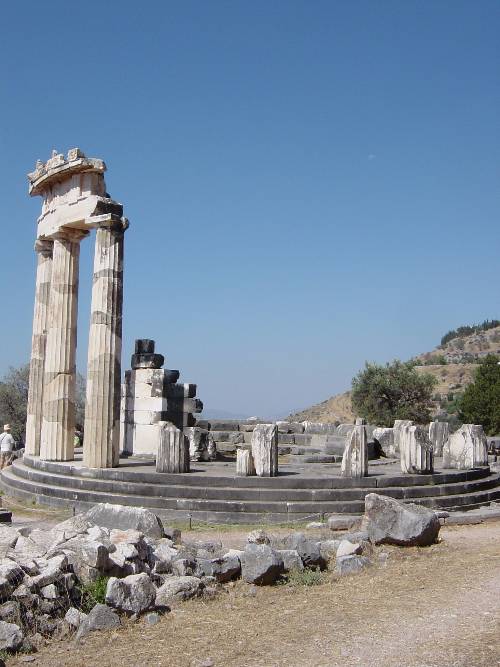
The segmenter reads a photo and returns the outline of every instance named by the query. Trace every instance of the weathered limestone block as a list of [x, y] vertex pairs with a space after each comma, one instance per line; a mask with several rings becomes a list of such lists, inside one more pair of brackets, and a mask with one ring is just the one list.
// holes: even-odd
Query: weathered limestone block
[[399, 456], [401, 445], [402, 431], [408, 426], [414, 425], [411, 420], [395, 420], [393, 428], [394, 441], [392, 451], [386, 452], [389, 456]]
[[40, 455], [40, 443], [42, 423], [45, 357], [46, 351], [46, 341], [49, 316], [49, 303], [52, 268], [52, 260], [53, 242], [38, 240], [35, 244], [35, 249], [38, 254], [36, 280], [36, 289], [33, 322], [32, 344], [31, 353], [27, 413], [25, 450], [27, 455], [36, 456]]
[[158, 607], [170, 607], [173, 603], [186, 600], [200, 595], [203, 590], [203, 584], [199, 578], [192, 576], [173, 576], [166, 579], [165, 583], [157, 590], [156, 594], [155, 605]]
[[436, 542], [440, 529], [440, 522], [435, 512], [422, 506], [414, 504], [406, 504], [389, 497], [373, 493], [365, 495], [365, 511], [362, 521], [362, 530], [367, 532], [371, 541], [377, 544], [387, 543], [403, 546], [427, 546]]
[[378, 442], [384, 453], [388, 456], [392, 455], [394, 451], [394, 433], [393, 428], [378, 427], [373, 430], [373, 438]]
[[76, 636], [77, 640], [81, 639], [94, 631], [101, 631], [119, 627], [121, 623], [118, 615], [112, 609], [105, 605], [101, 604], [96, 604], [86, 617], [80, 624]]
[[182, 431], [169, 422], [159, 422], [157, 426], [159, 439], [157, 456], [156, 457], [156, 471], [168, 473], [186, 473], [190, 471], [189, 443]]
[[189, 456], [191, 461], [206, 461], [210, 460], [208, 449], [208, 432], [205, 430], [198, 427], [187, 427], [183, 430], [189, 442]]
[[162, 521], [152, 512], [144, 508], [105, 503], [100, 503], [95, 505], [83, 515], [83, 518], [98, 526], [114, 529], [128, 530], [132, 529], [154, 538], [160, 538], [164, 537], [164, 531]]
[[250, 476], [255, 476], [256, 474], [252, 453], [250, 450], [240, 448], [237, 450], [236, 457], [236, 474], [243, 477]]
[[132, 614], [139, 614], [147, 610], [153, 606], [156, 595], [156, 589], [146, 572], [127, 576], [127, 577], [120, 579], [112, 577], [107, 581], [106, 598], [106, 604], [119, 610]]
[[347, 477], [360, 478], [368, 475], [368, 458], [367, 437], [365, 425], [357, 424], [353, 429], [346, 445], [342, 459], [341, 470], [342, 476]]
[[272, 585], [282, 573], [284, 568], [283, 561], [278, 552], [265, 544], [257, 544], [251, 543], [246, 545], [244, 553], [241, 558], [241, 571], [242, 577], [246, 582], [258, 585]]
[[54, 239], [50, 296], [49, 318], [46, 344], [44, 378], [43, 413], [40, 449], [40, 457], [45, 460], [60, 461], [72, 460], [74, 456], [76, 359], [78, 284], [78, 273], [80, 241], [84, 233], [76, 231], [65, 230]]
[[449, 438], [449, 423], [434, 421], [429, 424], [429, 438], [433, 445], [435, 456], [442, 456], [444, 446]]
[[93, 468], [107, 468], [117, 466], [119, 459], [120, 390], [121, 376], [123, 277], [123, 250], [124, 232], [128, 225], [126, 221], [111, 216], [100, 224], [96, 232], [90, 327], [88, 349], [85, 422], [85, 440], [83, 456], [84, 465]]
[[472, 469], [478, 466], [484, 466], [488, 464], [488, 450], [487, 441], [482, 425], [467, 424], [463, 424], [457, 431], [450, 436], [443, 450], [443, 467], [463, 470]]
[[309, 434], [335, 434], [337, 428], [336, 424], [332, 423], [323, 423], [319, 422], [304, 421], [302, 424], [304, 428], [304, 433]]
[[252, 434], [252, 442], [251, 446], [254, 463], [257, 476], [266, 477], [278, 476], [278, 430], [276, 424], [258, 424], [255, 428]]
[[428, 436], [427, 429], [421, 426], [407, 426], [401, 429], [400, 436], [400, 460], [402, 472], [406, 473], [429, 474], [433, 472], [433, 446]]

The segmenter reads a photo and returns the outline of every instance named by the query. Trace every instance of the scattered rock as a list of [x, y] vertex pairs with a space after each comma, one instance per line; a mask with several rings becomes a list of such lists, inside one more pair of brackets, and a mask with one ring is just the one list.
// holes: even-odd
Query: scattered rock
[[305, 567], [314, 568], [319, 568], [322, 570], [326, 568], [326, 563], [320, 552], [319, 543], [308, 539], [303, 533], [297, 532], [287, 536], [285, 543], [288, 549], [297, 551], [301, 558]]
[[309, 523], [305, 526], [306, 530], [322, 529], [327, 528], [327, 524], [320, 522], [314, 521]]
[[262, 544], [270, 545], [271, 541], [270, 538], [264, 530], [258, 529], [250, 532], [247, 536], [247, 543]]
[[287, 549], [277, 551], [283, 562], [283, 567], [285, 572], [288, 572], [292, 570], [304, 570], [304, 565], [301, 558], [299, 554], [296, 550]]
[[341, 516], [336, 515], [328, 517], [328, 528], [333, 531], [344, 530], [350, 530], [359, 527], [360, 521], [360, 517], [356, 516]]
[[371, 565], [371, 563], [369, 559], [363, 556], [354, 555], [342, 556], [344, 557], [337, 558], [335, 570], [338, 574], [342, 576], [356, 573]]
[[267, 544], [248, 543], [246, 546], [241, 562], [241, 566], [242, 576], [245, 581], [258, 585], [271, 585], [283, 573], [283, 562], [279, 554], [275, 551]]
[[86, 636], [93, 631], [105, 630], [118, 627], [120, 626], [120, 620], [118, 615], [108, 606], [101, 604], [97, 604], [90, 612], [80, 625], [75, 639], [79, 640]]
[[161, 520], [152, 512], [144, 508], [110, 504], [108, 503], [101, 503], [96, 505], [82, 516], [92, 523], [112, 529], [118, 529], [125, 530], [132, 529], [140, 532], [146, 535], [159, 538], [164, 537], [164, 530]]
[[153, 626], [157, 624], [161, 619], [160, 615], [158, 613], [154, 612], [150, 612], [144, 616], [144, 621], [146, 625]]
[[363, 517], [362, 526], [368, 533], [370, 540], [377, 544], [387, 543], [403, 546], [427, 546], [436, 542], [440, 528], [440, 522], [434, 511], [415, 504], [404, 504], [392, 498], [370, 492], [365, 498], [365, 513]]
[[174, 576], [168, 578], [165, 582], [156, 592], [156, 598], [155, 602], [156, 606], [161, 608], [171, 606], [172, 603], [185, 600], [200, 595], [203, 588], [203, 584], [199, 578], [191, 576]]
[[74, 607], [70, 607], [66, 613], [64, 617], [65, 621], [73, 628], [78, 628], [85, 619], [88, 616], [82, 612]]
[[126, 576], [123, 580], [112, 576], [108, 581], [106, 592], [106, 603], [111, 606], [127, 613], [131, 613], [139, 614], [151, 608], [155, 600], [156, 594], [156, 590], [150, 578], [144, 573]]
[[14, 651], [20, 648], [24, 640], [24, 636], [20, 628], [17, 624], [0, 621], [0, 650]]

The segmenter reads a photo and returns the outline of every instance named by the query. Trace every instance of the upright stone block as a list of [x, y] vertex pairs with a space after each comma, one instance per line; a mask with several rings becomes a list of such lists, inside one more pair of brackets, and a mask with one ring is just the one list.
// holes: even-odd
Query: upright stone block
[[264, 477], [278, 476], [278, 427], [274, 424], [258, 424], [255, 428], [252, 434], [252, 438], [251, 449], [257, 476]]
[[433, 471], [433, 446], [428, 436], [427, 430], [421, 426], [407, 425], [401, 429], [400, 436], [400, 454], [401, 468], [403, 473], [424, 474], [431, 474]]
[[83, 457], [84, 465], [93, 468], [107, 468], [117, 466], [119, 461], [120, 384], [121, 378], [122, 316], [123, 292], [123, 249], [124, 233], [128, 223], [110, 217], [99, 226], [96, 233], [90, 328], [88, 350], [84, 450]]
[[434, 421], [429, 424], [429, 438], [433, 445], [434, 451], [434, 456], [442, 456], [445, 443], [449, 440], [449, 424], [446, 422], [442, 422]]
[[44, 374], [47, 332], [49, 319], [49, 302], [51, 282], [53, 241], [38, 241], [34, 244], [38, 256], [37, 261], [36, 288], [33, 323], [32, 343], [30, 365], [25, 448], [26, 454], [33, 456], [39, 456], [42, 424], [44, 384]]
[[158, 450], [156, 458], [156, 471], [162, 473], [186, 473], [190, 472], [189, 444], [182, 431], [169, 422], [160, 422], [157, 424], [158, 432]]
[[395, 420], [393, 428], [393, 436], [394, 436], [392, 449], [385, 453], [389, 456], [394, 456], [396, 457], [400, 455], [402, 438], [402, 434], [406, 427], [413, 425], [413, 421], [409, 420]]
[[184, 432], [188, 440], [189, 446], [189, 455], [191, 461], [206, 461], [210, 460], [209, 452], [208, 431], [205, 430], [198, 427], [185, 427]]
[[342, 457], [341, 472], [342, 476], [346, 477], [361, 478], [368, 475], [368, 459], [367, 436], [365, 425], [361, 423], [357, 423], [350, 435]]
[[243, 477], [250, 476], [255, 476], [256, 472], [252, 454], [251, 450], [238, 448], [236, 455], [236, 472], [237, 476]]
[[463, 470], [472, 469], [478, 466], [484, 466], [488, 464], [488, 450], [487, 441], [482, 425], [467, 424], [463, 424], [458, 430], [450, 436], [443, 450], [443, 467]]
[[48, 328], [46, 344], [44, 379], [43, 413], [40, 450], [41, 459], [55, 461], [65, 461], [74, 459], [76, 358], [78, 290], [78, 274], [80, 242], [85, 233], [76, 231], [64, 230], [58, 234], [54, 240]]

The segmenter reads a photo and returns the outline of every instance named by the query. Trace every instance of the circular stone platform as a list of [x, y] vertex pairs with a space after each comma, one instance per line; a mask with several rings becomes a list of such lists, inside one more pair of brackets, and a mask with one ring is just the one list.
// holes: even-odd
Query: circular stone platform
[[330, 514], [362, 514], [364, 507], [364, 498], [367, 493], [377, 492], [408, 502], [415, 502], [431, 508], [454, 509], [470, 509], [500, 499], [500, 473], [493, 473], [488, 466], [466, 471], [440, 470], [442, 459], [435, 459], [436, 472], [432, 475], [403, 475], [397, 461], [377, 460], [369, 463], [369, 476], [360, 480], [340, 477], [340, 464], [280, 463], [280, 475], [274, 478], [235, 477], [235, 462], [192, 463], [192, 472], [187, 474], [156, 473], [153, 459], [121, 458], [119, 467], [111, 469], [86, 469], [80, 460], [68, 462], [47, 462], [35, 457], [26, 457], [1, 472], [1, 486], [8, 495], [50, 506], [73, 507], [78, 512], [100, 502], [147, 507], [166, 520], [185, 520], [190, 516], [195, 520], [213, 523], [276, 523], [315, 519]]

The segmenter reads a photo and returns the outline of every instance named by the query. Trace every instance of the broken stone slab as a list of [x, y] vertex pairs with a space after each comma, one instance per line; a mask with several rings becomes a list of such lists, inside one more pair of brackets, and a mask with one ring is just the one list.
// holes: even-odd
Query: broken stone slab
[[347, 442], [343, 455], [341, 467], [341, 475], [344, 477], [360, 478], [368, 476], [368, 459], [367, 438], [366, 427], [362, 424], [356, 424], [353, 428]]
[[270, 585], [276, 581], [283, 571], [283, 562], [279, 554], [267, 544], [260, 544], [250, 543], [246, 545], [244, 553], [241, 560], [241, 568], [242, 578], [248, 583], [259, 585]]
[[349, 530], [356, 527], [359, 527], [361, 520], [360, 516], [350, 515], [333, 515], [328, 517], [328, 528], [333, 531]]
[[337, 559], [345, 556], [356, 555], [361, 555], [363, 550], [362, 544], [357, 543], [353, 543], [348, 540], [342, 539], [337, 549], [336, 554]]
[[487, 441], [482, 425], [467, 424], [463, 424], [456, 432], [451, 435], [443, 448], [443, 467], [464, 470], [472, 469], [478, 466], [484, 466], [488, 464], [488, 448]]
[[21, 606], [18, 600], [11, 600], [0, 605], [0, 620], [10, 623], [14, 623], [20, 625], [21, 613]]
[[113, 609], [103, 604], [96, 604], [86, 617], [80, 624], [76, 636], [76, 640], [80, 640], [92, 632], [106, 630], [116, 628], [120, 626], [120, 618]]
[[172, 565], [173, 561], [177, 555], [177, 551], [169, 545], [170, 540], [167, 541], [161, 540], [159, 542], [153, 550], [151, 556], [151, 564], [153, 567], [153, 571], [158, 574], [167, 574], [172, 572]]
[[273, 477], [278, 475], [278, 431], [275, 424], [258, 424], [255, 428], [252, 434], [251, 449], [257, 476], [264, 477]]
[[84, 514], [85, 518], [99, 526], [104, 526], [111, 529], [120, 529], [124, 530], [131, 529], [137, 530], [148, 536], [156, 538], [160, 538], [164, 537], [164, 532], [161, 520], [152, 512], [144, 508], [105, 503], [101, 503], [96, 505]]
[[139, 614], [151, 608], [155, 600], [156, 594], [156, 589], [146, 573], [132, 575], [119, 579], [112, 576], [108, 581], [106, 591], [106, 604], [119, 610], [131, 614]]
[[19, 649], [23, 643], [24, 637], [22, 630], [17, 624], [0, 621], [0, 650], [15, 651]]
[[289, 549], [276, 550], [283, 562], [283, 566], [284, 572], [289, 572], [293, 570], [297, 570], [300, 571], [304, 569], [304, 564], [299, 554], [296, 550]]
[[433, 452], [433, 446], [429, 438], [427, 429], [421, 426], [410, 425], [402, 427], [399, 434], [400, 442], [400, 462], [402, 473], [421, 474], [432, 474], [434, 457]]
[[4, 557], [8, 549], [14, 548], [17, 541], [20, 536], [21, 536], [18, 530], [10, 526], [2, 525], [0, 523], [0, 557]]
[[444, 446], [447, 442], [449, 438], [449, 424], [446, 422], [433, 421], [429, 425], [428, 435], [430, 440], [433, 445], [434, 456], [442, 456]]
[[440, 528], [440, 522], [434, 511], [428, 509], [422, 506], [414, 504], [405, 504], [387, 496], [371, 493], [365, 496], [365, 511], [362, 521], [362, 530], [367, 532], [370, 540], [376, 544], [393, 544], [401, 546], [427, 546], [436, 542]]
[[215, 578], [218, 583], [226, 583], [234, 579], [238, 578], [241, 572], [241, 566], [240, 559], [234, 555], [225, 555], [225, 556], [211, 560], [211, 575]]
[[[101, 570], [107, 569], [109, 565], [109, 553], [110, 549], [108, 545], [99, 541], [95, 541], [90, 539], [84, 539], [79, 536], [64, 543], [63, 548], [65, 554], [72, 554], [83, 563], [91, 567]], [[74, 563], [74, 558], [71, 556], [72, 563]]]
[[155, 605], [160, 608], [169, 607], [174, 603], [196, 597], [200, 595], [203, 589], [203, 584], [199, 578], [191, 576], [173, 576], [166, 579], [162, 586], [156, 591]]
[[290, 535], [285, 538], [285, 544], [288, 550], [289, 549], [297, 551], [301, 558], [305, 567], [312, 568], [318, 568], [322, 570], [326, 568], [326, 562], [322, 556], [318, 542], [314, 542], [306, 537], [303, 533], [298, 532]]
[[371, 562], [367, 557], [356, 555], [348, 555], [337, 558], [335, 570], [339, 575], [343, 576], [357, 573], [370, 566], [371, 566]]
[[236, 475], [240, 477], [255, 476], [256, 472], [252, 453], [249, 449], [241, 449], [241, 448], [236, 450]]

